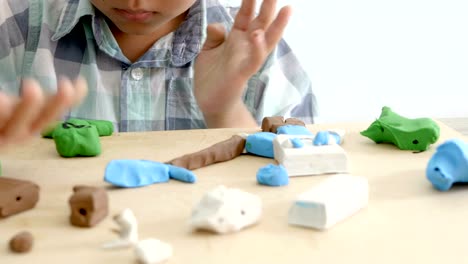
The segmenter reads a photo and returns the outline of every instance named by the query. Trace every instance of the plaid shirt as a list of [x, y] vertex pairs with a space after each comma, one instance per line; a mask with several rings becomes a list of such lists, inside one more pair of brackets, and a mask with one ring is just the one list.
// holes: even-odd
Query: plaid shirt
[[[198, 0], [190, 9], [186, 19], [175, 32], [170, 33], [159, 40], [137, 61], [132, 63], [123, 55], [102, 14], [96, 11], [88, 0], [1, 0], [0, 8], [0, 89], [10, 94], [19, 94], [20, 81], [25, 76], [35, 77], [47, 92], [54, 93], [59, 76], [74, 78], [82, 75], [88, 82], [88, 94], [83, 103], [69, 112], [67, 117], [108, 120], [113, 122], [117, 131], [140, 131], [206, 128], [206, 123], [193, 95], [193, 69], [194, 61], [201, 48], [206, 35], [206, 27], [208, 23], [222, 23], [228, 28], [232, 27], [235, 9], [221, 6], [217, 0]], [[250, 79], [243, 96], [244, 103], [259, 124], [263, 117], [277, 115], [297, 117], [308, 123], [312, 123], [314, 114], [314, 99], [310, 80], [285, 42], [283, 40], [268, 58], [261, 70]]]

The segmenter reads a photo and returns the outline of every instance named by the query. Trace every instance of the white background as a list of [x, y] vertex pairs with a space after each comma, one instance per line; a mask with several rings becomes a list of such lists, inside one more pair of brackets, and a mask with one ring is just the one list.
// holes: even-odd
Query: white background
[[[319, 115], [316, 122], [366, 121], [378, 118], [382, 105], [390, 106], [395, 112], [408, 117], [468, 117], [468, 0], [292, 0], [277, 0], [280, 6], [288, 4], [293, 7], [293, 15], [284, 37], [293, 49], [311, 78], [318, 103]], [[239, 4], [240, 0], [223, 0], [235, 5]]]

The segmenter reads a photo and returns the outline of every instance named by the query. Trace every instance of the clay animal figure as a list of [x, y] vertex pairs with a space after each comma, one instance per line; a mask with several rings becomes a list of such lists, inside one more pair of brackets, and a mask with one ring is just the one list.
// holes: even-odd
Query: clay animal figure
[[70, 223], [75, 226], [82, 227], [93, 227], [106, 217], [108, 213], [108, 198], [107, 193], [105, 189], [101, 188], [86, 186], [75, 186], [73, 189], [73, 193], [69, 200], [69, 205], [71, 210], [70, 219]]
[[104, 120], [92, 120], [76, 119], [72, 118], [64, 122], [57, 122], [51, 125], [42, 131], [41, 135], [46, 138], [53, 138], [56, 145], [57, 152], [63, 157], [88, 156], [98, 156], [101, 152], [101, 145], [99, 137], [112, 135], [114, 128], [112, 122]]
[[428, 149], [430, 145], [436, 142], [439, 138], [440, 128], [431, 118], [422, 118], [410, 119], [399, 115], [391, 110], [391, 108], [384, 106], [382, 110], [380, 117], [376, 120], [365, 130], [360, 134], [371, 139], [376, 143], [390, 143], [395, 145], [402, 150], [407, 150], [424, 151]]
[[0, 180], [0, 219], [15, 214], [34, 208], [37, 203], [39, 199], [39, 191], [40, 189], [38, 185], [32, 182], [28, 181], [10, 178], [2, 177]]
[[468, 182], [468, 144], [459, 139], [451, 139], [438, 146], [435, 152], [429, 161], [426, 170], [426, 176], [427, 178], [437, 190], [446, 191], [452, 187], [454, 183], [461, 182]]
[[168, 164], [146, 160], [111, 160], [106, 167], [105, 172], [104, 181], [105, 181], [119, 187], [126, 188], [132, 188], [141, 187], [157, 183], [167, 182], [171, 179], [173, 179], [188, 183], [196, 183], [196, 177], [193, 172], [184, 168]]
[[138, 240], [138, 223], [136, 218], [132, 210], [127, 208], [120, 213], [113, 217], [114, 222], [120, 227], [112, 231], [116, 232], [119, 236], [119, 239], [105, 244], [104, 243], [103, 248], [108, 249], [121, 248], [125, 248], [133, 246], [137, 244]]
[[258, 222], [262, 213], [262, 204], [261, 199], [257, 196], [241, 190], [232, 188], [227, 188], [221, 185], [206, 193], [192, 211], [192, 215], [189, 224], [193, 230], [206, 230], [221, 234], [226, 233], [237, 232], [246, 227], [254, 224]]
[[156, 264], [165, 262], [173, 255], [173, 249], [171, 245], [160, 240], [152, 238], [150, 238], [139, 240], [137, 219], [131, 209], [127, 208], [120, 213], [112, 218], [119, 227], [119, 229], [114, 231], [119, 234], [119, 239], [106, 243], [101, 247], [105, 249], [116, 249], [133, 248], [135, 257], [138, 263], [145, 264]]
[[80, 124], [77, 122], [65, 122], [54, 130], [53, 137], [56, 147], [57, 152], [63, 157], [88, 156], [96, 156], [101, 154], [101, 144], [98, 132], [95, 126], [87, 124]]

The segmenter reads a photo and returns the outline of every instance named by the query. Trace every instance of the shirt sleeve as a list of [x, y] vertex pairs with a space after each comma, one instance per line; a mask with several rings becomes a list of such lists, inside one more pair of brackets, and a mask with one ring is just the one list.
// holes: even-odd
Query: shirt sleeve
[[24, 52], [25, 50], [25, 42], [28, 32], [29, 15], [28, 0], [6, 0], [4, 1], [0, 1], [0, 40], [0, 91], [6, 92], [10, 94], [18, 94], [20, 78], [22, 72]]
[[286, 118], [293, 117], [300, 119], [308, 124], [313, 123], [316, 112], [315, 108], [316, 104], [311, 82], [306, 72], [300, 64], [297, 58], [285, 41], [282, 39], [272, 54], [270, 54], [262, 68], [249, 80], [247, 89], [244, 95], [244, 101], [249, 109], [252, 113], [259, 124], [261, 123], [263, 117], [274, 116], [282, 116]]

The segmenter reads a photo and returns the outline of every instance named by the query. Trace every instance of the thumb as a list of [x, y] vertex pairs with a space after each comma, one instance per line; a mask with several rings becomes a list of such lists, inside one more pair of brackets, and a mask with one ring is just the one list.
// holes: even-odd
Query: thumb
[[202, 50], [208, 50], [213, 49], [217, 47], [222, 44], [225, 40], [226, 29], [223, 25], [223, 24], [218, 23], [216, 24], [212, 24], [208, 25], [207, 30], [207, 37], [206, 39]]

